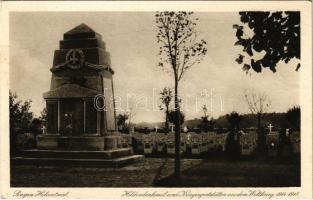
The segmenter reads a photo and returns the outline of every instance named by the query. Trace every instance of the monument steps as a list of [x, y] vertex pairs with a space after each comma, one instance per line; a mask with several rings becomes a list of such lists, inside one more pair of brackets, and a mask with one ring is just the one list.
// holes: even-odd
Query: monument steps
[[132, 155], [132, 148], [120, 148], [122, 149], [118, 149], [99, 151], [86, 151], [78, 150], [80, 151], [68, 150], [40, 150], [36, 149], [30, 150], [25, 150], [22, 152], [22, 156], [26, 158], [48, 158], [79, 159], [109, 159]]
[[144, 157], [145, 156], [139, 155], [129, 155], [131, 156], [126, 156], [118, 158], [110, 159], [80, 159], [58, 158], [34, 158], [20, 157], [16, 157], [11, 159], [11, 164], [16, 165], [28, 165], [49, 166], [71, 166], [92, 167], [98, 167], [119, 168], [135, 162], [141, 161]]

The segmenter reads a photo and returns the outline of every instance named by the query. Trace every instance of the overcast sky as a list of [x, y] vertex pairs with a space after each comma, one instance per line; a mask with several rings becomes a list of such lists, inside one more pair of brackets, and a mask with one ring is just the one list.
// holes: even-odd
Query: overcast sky
[[[10, 87], [12, 91], [16, 92], [20, 99], [32, 99], [32, 111], [38, 116], [45, 104], [42, 94], [50, 89], [51, 74], [49, 70], [52, 66], [54, 50], [59, 48], [58, 44], [65, 32], [82, 23], [86, 24], [102, 35], [107, 49], [111, 55], [112, 68], [114, 69], [114, 85], [115, 95], [118, 99], [122, 99], [118, 105], [119, 108], [125, 109], [127, 105], [126, 100], [128, 95], [129, 105], [135, 109], [134, 122], [152, 122], [163, 121], [164, 115], [157, 107], [158, 93], [166, 86], [173, 87], [174, 82], [171, 74], [163, 72], [157, 65], [158, 61], [157, 53], [156, 32], [154, 13], [148, 12], [137, 13], [133, 12], [64, 13], [58, 12], [25, 12], [10, 14]], [[195, 66], [188, 71], [180, 83], [180, 93], [184, 102], [182, 106], [187, 119], [199, 118], [202, 114], [201, 107], [205, 103], [209, 109], [211, 116], [216, 117], [235, 110], [240, 113], [248, 113], [249, 111], [243, 96], [243, 91], [265, 92], [271, 100], [272, 104], [269, 110], [271, 112], [283, 112], [293, 105], [299, 105], [299, 73], [295, 72], [295, 62], [279, 65], [275, 74], [266, 69], [260, 74], [252, 73], [248, 75], [241, 70], [241, 66], [234, 61], [238, 53], [241, 53], [241, 48], [234, 46], [236, 39], [232, 25], [239, 22], [239, 15], [235, 13], [194, 13], [199, 19], [198, 26], [199, 38], [203, 38], [208, 43], [208, 54], [200, 64]], [[137, 109], [135, 104], [137, 98]]]

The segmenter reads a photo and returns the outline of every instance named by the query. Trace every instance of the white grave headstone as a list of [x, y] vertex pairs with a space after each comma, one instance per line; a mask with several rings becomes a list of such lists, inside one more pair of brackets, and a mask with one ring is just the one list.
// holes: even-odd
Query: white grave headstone
[[156, 137], [156, 142], [157, 152], [161, 153], [164, 151], [166, 140], [165, 141], [165, 136], [164, 134], [160, 134], [160, 132]]
[[203, 133], [201, 133], [201, 153], [209, 151], [208, 150], [208, 141], [207, 134]]
[[208, 151], [211, 151], [215, 149], [216, 137], [216, 132], [207, 132], [207, 137]]
[[152, 134], [146, 134], [148, 135], [144, 135], [143, 138], [144, 154], [151, 154], [153, 152], [154, 146], [154, 135]]
[[124, 148], [128, 148], [129, 147], [129, 143], [132, 143], [130, 142], [129, 141], [129, 137], [130, 139], [132, 138], [127, 135], [123, 134], [121, 134], [122, 146]]
[[175, 154], [175, 138], [173, 133], [169, 133], [171, 134], [167, 134], [166, 143], [166, 148], [167, 154]]
[[135, 132], [135, 128], [133, 126], [130, 128], [130, 132], [131, 134]]
[[224, 133], [220, 134], [217, 134], [215, 138], [215, 142], [216, 140], [215, 146], [216, 150], [219, 150], [224, 152], [225, 150], [226, 152], [226, 142], [228, 135], [228, 133]]
[[266, 141], [268, 153], [269, 154], [267, 155], [271, 157], [278, 156], [279, 140], [279, 136], [278, 132], [271, 132], [271, 133], [266, 135]]
[[243, 155], [249, 155], [253, 154], [256, 148], [256, 146], [255, 137], [253, 133], [245, 133], [243, 132], [240, 137], [240, 139], [241, 153]]
[[143, 143], [143, 135], [142, 133], [134, 132], [133, 131], [132, 135], [135, 141], [135, 143], [137, 147], [136, 147], [138, 151], [142, 152], [144, 150]]
[[180, 147], [181, 153], [183, 153], [187, 151], [187, 134], [185, 133], [181, 133], [181, 146]]
[[169, 126], [171, 127], [171, 133], [174, 133], [174, 129], [175, 125], [172, 123], [171, 122]]
[[194, 133], [192, 133], [190, 138], [191, 142], [190, 145], [191, 143], [191, 153], [194, 154], [201, 154], [201, 135]]

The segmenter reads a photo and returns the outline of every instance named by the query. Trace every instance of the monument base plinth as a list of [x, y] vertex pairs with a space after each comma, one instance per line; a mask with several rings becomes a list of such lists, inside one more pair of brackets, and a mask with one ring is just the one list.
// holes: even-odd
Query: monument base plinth
[[37, 137], [37, 149], [29, 150], [25, 150], [22, 152], [20, 157], [11, 158], [11, 164], [22, 165], [31, 165], [74, 166], [101, 167], [121, 167], [140, 160], [145, 157], [141, 155], [133, 155], [133, 151], [132, 147], [122, 148], [122, 137], [117, 135], [101, 136], [71, 136], [49, 135], [41, 135]]
[[70, 158], [45, 158], [23, 157], [15, 157], [11, 159], [11, 165], [27, 165], [48, 166], [60, 166], [65, 167], [63, 166], [82, 167], [86, 167], [107, 168], [105, 167], [112, 168], [116, 168], [123, 167], [130, 164], [141, 161], [144, 157], [143, 155], [128, 155], [130, 156], [125, 156], [116, 158], [108, 159], [90, 159], [74, 158], [76, 159]]
[[40, 150], [77, 150], [75, 151], [82, 150], [97, 151], [112, 150], [121, 148], [122, 146], [121, 140], [122, 140], [121, 136], [109, 135], [111, 136], [70, 136], [50, 135], [39, 135], [41, 136], [37, 136], [37, 148]]
[[41, 158], [49, 158], [70, 159], [111, 159], [118, 158], [131, 155], [133, 154], [133, 152], [132, 148], [122, 148], [113, 150], [97, 151], [86, 151], [76, 150], [78, 151], [70, 150], [72, 151], [64, 150], [40, 150], [36, 149], [28, 150], [24, 150], [21, 155], [24, 157]]

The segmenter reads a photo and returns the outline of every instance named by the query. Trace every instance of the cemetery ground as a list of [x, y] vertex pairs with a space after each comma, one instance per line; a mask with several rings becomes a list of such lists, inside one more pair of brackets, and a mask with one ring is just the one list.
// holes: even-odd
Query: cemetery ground
[[63, 166], [58, 167], [36, 166], [28, 166], [24, 165], [11, 167], [11, 186], [14, 187], [291, 187], [300, 186], [300, 158], [275, 158], [271, 159], [267, 158], [262, 159], [250, 158], [243, 158], [239, 160], [229, 160], [222, 157], [206, 159], [182, 159], [182, 178], [179, 183], [173, 180], [174, 166], [174, 158], [160, 158], [146, 157], [140, 162], [120, 168], [91, 168]]

